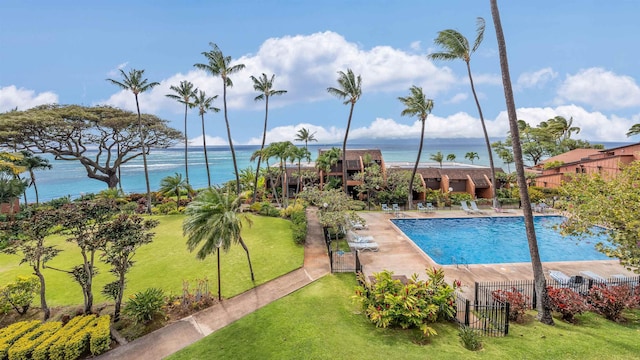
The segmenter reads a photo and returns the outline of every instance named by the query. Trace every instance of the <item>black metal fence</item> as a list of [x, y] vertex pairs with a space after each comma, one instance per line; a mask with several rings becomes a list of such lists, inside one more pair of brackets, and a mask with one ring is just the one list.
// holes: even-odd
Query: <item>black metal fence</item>
[[332, 273], [345, 272], [352, 272], [357, 273], [362, 272], [362, 265], [360, 261], [358, 250], [346, 252], [341, 250], [332, 249], [332, 241], [329, 232], [326, 228], [324, 230], [325, 240], [327, 248], [327, 253], [329, 257], [331, 270]]
[[508, 334], [509, 328], [509, 315], [510, 307], [509, 303], [501, 303], [496, 301], [486, 304], [478, 304], [471, 301], [456, 293], [456, 314], [454, 319], [458, 324], [466, 326], [478, 332], [484, 336], [504, 336]]

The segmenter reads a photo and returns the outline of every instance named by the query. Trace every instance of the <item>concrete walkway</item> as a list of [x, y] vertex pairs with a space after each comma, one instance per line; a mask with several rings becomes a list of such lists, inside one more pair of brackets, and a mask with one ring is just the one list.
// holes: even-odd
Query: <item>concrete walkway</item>
[[274, 301], [279, 299], [301, 288], [330, 273], [330, 266], [323, 237], [322, 229], [318, 221], [316, 209], [307, 209], [308, 229], [304, 253], [304, 266], [287, 274], [261, 285], [195, 314], [180, 320], [97, 357], [101, 360], [110, 359], [161, 359], [191, 344]]

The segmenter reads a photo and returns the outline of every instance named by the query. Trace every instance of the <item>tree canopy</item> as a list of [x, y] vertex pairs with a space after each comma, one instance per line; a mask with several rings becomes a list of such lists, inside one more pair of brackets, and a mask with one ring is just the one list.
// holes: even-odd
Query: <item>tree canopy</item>
[[145, 142], [141, 144], [135, 113], [107, 106], [88, 107], [77, 105], [43, 105], [28, 110], [0, 114], [0, 145], [36, 153], [48, 153], [54, 155], [56, 160], [78, 161], [86, 168], [87, 177], [105, 182], [110, 188], [116, 187], [119, 181], [117, 171], [120, 166], [141, 155], [144, 148], [147, 152], [152, 148], [167, 148], [183, 136], [180, 132], [168, 126], [166, 121], [150, 114], [142, 114], [141, 118]]

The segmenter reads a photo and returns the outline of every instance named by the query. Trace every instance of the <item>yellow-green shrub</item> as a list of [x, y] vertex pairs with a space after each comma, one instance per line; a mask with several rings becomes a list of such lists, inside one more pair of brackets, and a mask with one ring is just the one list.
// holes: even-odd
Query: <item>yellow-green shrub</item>
[[111, 341], [110, 334], [110, 315], [102, 315], [95, 321], [95, 325], [92, 329], [90, 337], [90, 351], [93, 356], [98, 355], [103, 353], [109, 350]]
[[82, 330], [88, 325], [96, 319], [96, 315], [86, 315], [84, 316], [77, 316], [70, 320], [65, 326], [35, 348], [32, 356], [34, 360], [44, 360], [48, 359], [55, 360], [63, 360], [70, 359], [66, 355], [68, 345], [73, 349], [76, 345], [72, 343], [72, 339], [76, 339], [76, 335], [83, 333]]
[[9, 360], [26, 360], [31, 358], [31, 354], [35, 347], [52, 335], [62, 327], [62, 322], [49, 322], [40, 325], [29, 332], [25, 334], [16, 341], [11, 346], [8, 351], [8, 356]]
[[27, 321], [15, 323], [1, 330], [0, 331], [0, 360], [4, 360], [7, 359], [9, 347], [23, 335], [38, 326], [41, 322], [37, 320]]

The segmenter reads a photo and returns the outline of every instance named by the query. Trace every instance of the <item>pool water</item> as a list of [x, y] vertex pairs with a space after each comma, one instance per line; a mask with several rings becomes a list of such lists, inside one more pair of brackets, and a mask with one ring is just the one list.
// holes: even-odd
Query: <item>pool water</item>
[[[530, 262], [530, 257], [523, 217], [479, 217], [475, 218], [415, 219], [392, 219], [393, 223], [410, 239], [437, 263], [442, 265], [465, 264], [484, 264]], [[561, 223], [565, 218], [558, 216], [534, 217], [536, 233], [541, 261], [546, 262], [569, 261], [606, 260], [612, 259], [594, 249], [597, 242], [607, 243], [607, 237], [604, 235], [587, 239], [572, 237], [563, 237], [553, 226]]]

